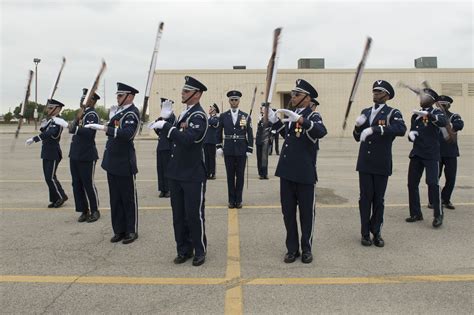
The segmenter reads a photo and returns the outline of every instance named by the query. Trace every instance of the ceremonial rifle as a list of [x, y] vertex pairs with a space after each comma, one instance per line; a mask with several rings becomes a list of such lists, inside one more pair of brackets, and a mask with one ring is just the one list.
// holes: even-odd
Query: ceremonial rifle
[[13, 138], [17, 139], [22, 125], [26, 106], [27, 106], [31, 90], [31, 84], [34, 72], [30, 69], [28, 73], [28, 78], [26, 88], [24, 99], [20, 109], [18, 125], [15, 133], [15, 137]]
[[96, 76], [94, 81], [90, 90], [86, 89], [88, 88], [83, 88], [83, 94], [80, 101], [80, 107], [76, 115], [76, 119], [75, 120], [74, 125], [77, 125], [79, 123], [86, 108], [92, 106], [92, 105], [94, 101], [94, 95], [99, 87], [100, 81], [106, 69], [106, 63], [104, 59], [103, 59], [98, 73]]
[[156, 36], [154, 49], [152, 55], [150, 66], [148, 74], [147, 82], [144, 99], [142, 110], [141, 118], [141, 122], [139, 132], [141, 134], [146, 118], [146, 114], [148, 106], [149, 97], [153, 80], [156, 64], [158, 52], [163, 30], [164, 23], [160, 22]]
[[[255, 86], [250, 109], [249, 114], [247, 118], [247, 122], [245, 123], [248, 123], [248, 119], [251, 118], [251, 117], [253, 110], [256, 98], [257, 88], [257, 86]], [[248, 177], [249, 169], [249, 164], [247, 160], [247, 187], [248, 189], [249, 181]]]
[[346, 110], [342, 127], [343, 133], [347, 125], [347, 119], [349, 115], [352, 104], [355, 98], [356, 92], [362, 76], [363, 71], [365, 67], [365, 65], [371, 46], [372, 42], [372, 38], [368, 36], [366, 43], [363, 54], [362, 58], [357, 68], [351, 92]]
[[273, 39], [272, 51], [267, 67], [266, 81], [265, 92], [265, 99], [263, 111], [263, 129], [262, 136], [263, 140], [262, 151], [262, 167], [264, 168], [268, 167], [268, 159], [269, 137], [270, 133], [267, 129], [268, 125], [268, 112], [270, 104], [272, 99], [274, 87], [276, 82], [277, 69], [277, 65], [279, 57], [279, 42], [282, 30], [282, 28], [277, 28], [274, 30]]

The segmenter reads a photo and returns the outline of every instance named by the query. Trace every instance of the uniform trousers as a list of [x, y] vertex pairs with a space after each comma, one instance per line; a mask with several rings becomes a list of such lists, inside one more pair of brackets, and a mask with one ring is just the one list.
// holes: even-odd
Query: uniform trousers
[[195, 256], [202, 256], [206, 255], [207, 241], [205, 230], [205, 196], [206, 182], [192, 182], [169, 179], [171, 203], [173, 218], [173, 223], [175, 239], [177, 247], [177, 254], [183, 256], [194, 251]]
[[280, 179], [280, 198], [282, 209], [283, 217], [287, 233], [286, 240], [286, 246], [289, 253], [293, 253], [298, 252], [300, 247], [298, 229], [297, 218], [296, 214], [298, 205], [299, 211], [299, 216], [301, 231], [301, 248], [303, 252], [311, 252], [315, 220], [315, 184], [303, 184], [281, 178]]
[[99, 203], [98, 192], [94, 180], [96, 161], [81, 161], [70, 159], [70, 170], [72, 179], [72, 183], [76, 212], [86, 212], [88, 209], [92, 212], [98, 211]]
[[263, 145], [256, 145], [257, 161], [257, 167], [259, 176], [267, 176], [268, 174], [268, 165], [267, 167], [263, 167], [262, 165], [263, 149]]
[[157, 165], [158, 187], [158, 191], [163, 192], [169, 192], [169, 185], [167, 175], [167, 168], [170, 160], [171, 154], [171, 150], [159, 150], [161, 151], [157, 151]]
[[214, 144], [204, 144], [205, 164], [207, 177], [214, 176], [216, 175], [216, 145]]
[[374, 235], [380, 234], [383, 223], [384, 207], [384, 197], [388, 181], [388, 176], [359, 172], [359, 185], [360, 191], [359, 206], [361, 225], [361, 236], [370, 236], [370, 232]]
[[242, 195], [243, 191], [244, 181], [245, 168], [247, 159], [246, 155], [238, 156], [234, 156], [224, 155], [227, 176], [228, 192], [228, 203], [235, 204], [242, 203]]
[[435, 217], [441, 216], [443, 215], [443, 211], [440, 199], [441, 199], [439, 185], [439, 162], [436, 160], [425, 160], [416, 156], [410, 158], [408, 173], [408, 184], [409, 200], [410, 216], [422, 216], [419, 192], [419, 185], [424, 169], [426, 169], [426, 183], [428, 186], [428, 192], [429, 198], [432, 202]]
[[451, 196], [455, 186], [456, 175], [457, 171], [457, 157], [442, 157], [440, 161], [440, 169], [439, 176], [441, 177], [444, 167], [445, 184], [441, 192], [441, 198], [443, 202], [448, 203], [451, 201]]
[[49, 192], [49, 201], [53, 203], [60, 199], [63, 199], [66, 195], [61, 185], [56, 176], [56, 172], [59, 164], [61, 160], [49, 160], [43, 159], [43, 171], [45, 180], [48, 186]]
[[115, 234], [132, 233], [138, 233], [138, 202], [136, 186], [136, 175], [126, 176], [117, 176], [107, 172], [107, 176], [109, 188], [110, 201], [112, 225]]

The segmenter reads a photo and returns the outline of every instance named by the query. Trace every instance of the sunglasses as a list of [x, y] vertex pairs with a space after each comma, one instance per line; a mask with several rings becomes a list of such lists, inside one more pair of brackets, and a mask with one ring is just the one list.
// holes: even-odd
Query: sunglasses
[[182, 93], [186, 94], [192, 92], [193, 90], [182, 89]]
[[239, 101], [239, 99], [230, 99], [231, 102], [235, 101]]
[[126, 96], [128, 94], [124, 94], [120, 93], [121, 94], [116, 94], [116, 97], [119, 98]]

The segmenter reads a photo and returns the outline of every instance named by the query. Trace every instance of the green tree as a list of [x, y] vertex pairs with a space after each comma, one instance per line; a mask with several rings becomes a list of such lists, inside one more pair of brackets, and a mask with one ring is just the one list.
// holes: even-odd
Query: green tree
[[79, 109], [74, 110], [72, 109], [65, 109], [61, 112], [61, 116], [64, 120], [69, 121], [73, 121], [76, 117], [79, 110]]
[[[41, 104], [38, 104], [34, 102], [28, 102], [25, 108], [24, 113], [24, 117], [27, 121], [29, 124], [31, 119], [32, 121], [34, 114], [34, 109], [37, 108], [38, 113], [40, 118], [41, 117], [43, 112], [44, 112], [45, 106]], [[21, 103], [20, 106], [15, 107], [14, 111], [13, 112], [14, 116], [19, 119], [20, 117], [20, 109]]]
[[5, 122], [7, 122], [7, 123], [11, 121], [11, 120], [14, 116], [13, 113], [9, 112], [5, 114], [4, 117]]
[[108, 121], [109, 119], [109, 115], [108, 110], [104, 107], [106, 106], [95, 106], [95, 109], [97, 113], [102, 121]]

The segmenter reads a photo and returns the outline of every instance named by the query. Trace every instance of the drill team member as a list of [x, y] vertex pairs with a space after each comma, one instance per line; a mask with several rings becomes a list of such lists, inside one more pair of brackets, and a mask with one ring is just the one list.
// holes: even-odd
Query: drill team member
[[[361, 115], [357, 118], [353, 134], [355, 140], [360, 143], [359, 155], [356, 169], [359, 173], [359, 187], [360, 191], [359, 206], [361, 225], [361, 244], [366, 247], [373, 244], [378, 247], [383, 247], [385, 243], [381, 236], [381, 231], [383, 223], [384, 205], [384, 197], [389, 177], [392, 173], [392, 144], [396, 136], [404, 136], [407, 129], [400, 111], [387, 105], [386, 101], [392, 99], [395, 95], [394, 89], [389, 82], [382, 80], [376, 80], [372, 88], [374, 105], [362, 110]], [[373, 236], [373, 242], [370, 237], [371, 232]]]
[[60, 146], [60, 139], [63, 128], [67, 128], [68, 123], [58, 116], [64, 104], [54, 99], [48, 100], [46, 109], [48, 118], [43, 120], [40, 128], [41, 134], [32, 138], [26, 140], [26, 145], [31, 145], [32, 143], [42, 141], [41, 158], [43, 161], [43, 169], [44, 177], [49, 189], [49, 199], [50, 203], [47, 208], [60, 208], [68, 198], [56, 176], [56, 172], [59, 164], [62, 159], [62, 152]]
[[82, 127], [88, 124], [98, 124], [100, 120], [98, 115], [95, 110], [95, 105], [100, 96], [95, 93], [92, 97], [92, 103], [84, 110], [82, 115], [79, 120], [74, 120], [69, 129], [69, 133], [73, 134], [71, 143], [69, 156], [70, 160], [70, 167], [76, 212], [81, 212], [77, 222], [95, 222], [100, 218], [98, 193], [95, 185], [94, 178], [96, 162], [98, 158], [98, 154], [95, 141], [96, 130]]
[[428, 186], [428, 193], [434, 209], [434, 218], [432, 224], [435, 228], [440, 227], [443, 222], [443, 208], [441, 202], [439, 187], [439, 163], [440, 157], [439, 128], [446, 127], [448, 120], [441, 110], [432, 106], [438, 101], [439, 96], [434, 90], [426, 88], [420, 92], [420, 110], [413, 110], [413, 114], [411, 118], [411, 126], [409, 134], [409, 141], [413, 142], [413, 147], [409, 156], [410, 160], [408, 172], [408, 181], [409, 203], [410, 217], [406, 218], [406, 222], [414, 222], [423, 220], [423, 216], [421, 210], [419, 192], [419, 183], [424, 170], [426, 168], [426, 182]]
[[[272, 125], [285, 139], [282, 148], [275, 175], [280, 177], [280, 197], [285, 227], [287, 232], [286, 241], [287, 253], [284, 258], [284, 263], [293, 263], [300, 254], [300, 246], [302, 251], [302, 263], [311, 263], [313, 259], [312, 246], [315, 218], [315, 185], [317, 181], [316, 166], [316, 155], [319, 139], [325, 136], [327, 132], [320, 115], [312, 111], [310, 107], [311, 99], [318, 96], [316, 89], [309, 83], [302, 79], [297, 79], [295, 88], [291, 91], [291, 105], [296, 110], [280, 109], [275, 112], [268, 108], [268, 118]], [[297, 207], [299, 208], [299, 214], [301, 230], [301, 244], [298, 236]], [[281, 122], [275, 113], [283, 113], [288, 117]]]
[[208, 127], [206, 115], [199, 102], [203, 92], [208, 90], [206, 86], [194, 78], [186, 75], [185, 84], [181, 92], [182, 102], [187, 108], [182, 112], [174, 125], [164, 120], [168, 117], [168, 112], [159, 114], [163, 119], [155, 123], [150, 127], [162, 129], [161, 133], [172, 141], [171, 159], [168, 168], [168, 174], [171, 196], [171, 204], [173, 215], [173, 223], [175, 239], [177, 246], [177, 255], [174, 260], [174, 264], [182, 264], [192, 257], [194, 251], [193, 266], [199, 266], [204, 263], [207, 251], [207, 240], [205, 232], [205, 215], [204, 211], [206, 182], [206, 172], [203, 155], [203, 142]]
[[204, 148], [207, 179], [214, 180], [216, 177], [216, 154], [217, 134], [217, 130], [219, 126], [219, 115], [220, 111], [217, 105], [215, 103], [209, 107], [208, 129], [204, 141]]
[[128, 244], [134, 242], [138, 237], [138, 202], [136, 186], [136, 174], [138, 173], [136, 156], [134, 144], [134, 138], [139, 129], [139, 111], [133, 102], [135, 96], [139, 91], [128, 85], [119, 82], [117, 85], [117, 90], [116, 94], [118, 105], [113, 107], [109, 115], [110, 119], [106, 126], [98, 124], [89, 124], [84, 127], [99, 130], [103, 130], [108, 137], [101, 167], [107, 172], [107, 177], [109, 188], [111, 212], [112, 224], [114, 235], [110, 240], [113, 244], [120, 241], [124, 244]]
[[242, 198], [244, 182], [245, 167], [248, 157], [253, 153], [253, 133], [251, 123], [251, 117], [246, 113], [238, 109], [242, 93], [236, 90], [232, 90], [227, 93], [231, 109], [225, 112], [220, 115], [220, 123], [217, 133], [217, 154], [224, 157], [227, 175], [228, 195], [228, 208], [242, 208]]

